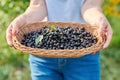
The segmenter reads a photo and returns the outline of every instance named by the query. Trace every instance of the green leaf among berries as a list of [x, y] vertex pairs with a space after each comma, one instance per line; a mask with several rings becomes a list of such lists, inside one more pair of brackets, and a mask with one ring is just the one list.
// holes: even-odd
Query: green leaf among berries
[[53, 30], [56, 30], [56, 26], [55, 25], [51, 25], [51, 27], [49, 27]]
[[35, 45], [36, 45], [40, 42], [42, 41], [43, 37], [43, 35], [39, 35], [35, 40]]

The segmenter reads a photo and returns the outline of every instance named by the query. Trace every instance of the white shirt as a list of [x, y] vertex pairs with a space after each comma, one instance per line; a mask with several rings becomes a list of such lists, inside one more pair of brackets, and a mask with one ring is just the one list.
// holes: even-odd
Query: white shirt
[[85, 22], [82, 17], [81, 14], [81, 7], [83, 6], [84, 2], [84, 0], [46, 0], [47, 9], [48, 13], [48, 21], [64, 22], [76, 22], [85, 23]]

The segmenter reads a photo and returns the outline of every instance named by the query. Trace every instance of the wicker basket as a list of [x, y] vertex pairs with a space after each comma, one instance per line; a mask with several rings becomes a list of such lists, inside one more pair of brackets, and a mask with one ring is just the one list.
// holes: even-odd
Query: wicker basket
[[[20, 28], [19, 27], [19, 31], [16, 36], [13, 37], [13, 45], [14, 47], [22, 52], [23, 52], [37, 56], [45, 57], [58, 58], [74, 58], [83, 56], [89, 54], [93, 52], [100, 51], [98, 50], [102, 49], [103, 43], [104, 45], [104, 39], [103, 41], [102, 37], [99, 36], [97, 32], [97, 27], [95, 27], [85, 24], [75, 23], [55, 22], [35, 22], [37, 23], [32, 23], [24, 26]], [[97, 37], [97, 43], [94, 45], [90, 47], [81, 49], [79, 50], [67, 50], [69, 49], [63, 50], [50, 50], [35, 48], [27, 47], [21, 44], [22, 38], [23, 40], [23, 35], [28, 33], [32, 31], [36, 31], [41, 29], [42, 27], [46, 25], [46, 26], [50, 26], [53, 25], [53, 24], [57, 26], [62, 27], [69, 26], [74, 28], [77, 27], [84, 27], [87, 33], [88, 32], [93, 33], [91, 34]]]

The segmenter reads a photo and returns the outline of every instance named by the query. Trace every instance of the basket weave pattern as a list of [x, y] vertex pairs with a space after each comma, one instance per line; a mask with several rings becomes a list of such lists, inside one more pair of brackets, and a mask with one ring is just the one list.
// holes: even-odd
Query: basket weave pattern
[[[57, 22], [56, 22], [35, 22], [37, 23], [33, 23], [26, 25], [22, 26], [24, 27], [19, 28], [19, 31], [16, 36], [13, 37], [13, 45], [14, 47], [22, 52], [23, 52], [37, 56], [45, 57], [58, 58], [74, 58], [83, 56], [89, 54], [93, 52], [100, 51], [98, 50], [102, 49], [103, 43], [104, 45], [104, 39], [103, 41], [102, 37], [99, 36], [97, 30], [98, 30], [97, 27], [94, 27], [86, 24], [74, 23]], [[86, 31], [86, 32], [90, 32], [93, 35], [97, 37], [97, 43], [94, 45], [90, 47], [81, 49], [79, 50], [67, 50], [69, 49], [62, 50], [58, 49], [60, 50], [50, 50], [35, 48], [27, 47], [21, 44], [22, 38], [23, 40], [23, 35], [28, 33], [32, 31], [36, 31], [41, 29], [43, 26], [47, 26], [50, 27], [51, 25], [55, 25], [59, 27], [65, 27], [67, 26], [75, 28], [76, 27], [84, 27]]]

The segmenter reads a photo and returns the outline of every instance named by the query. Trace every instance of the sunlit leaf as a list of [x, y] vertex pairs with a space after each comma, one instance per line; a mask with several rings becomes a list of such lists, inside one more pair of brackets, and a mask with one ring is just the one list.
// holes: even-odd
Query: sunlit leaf
[[36, 45], [40, 42], [42, 41], [43, 37], [43, 35], [39, 35], [35, 40], [35, 45]]
[[51, 25], [51, 29], [56, 30], [56, 26], [55, 25]]
[[50, 29], [47, 29], [46, 33], [49, 33], [50, 31]]

